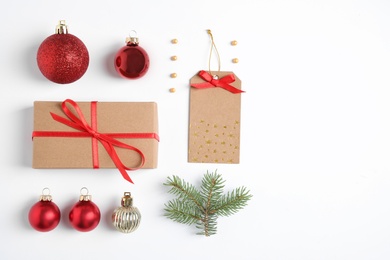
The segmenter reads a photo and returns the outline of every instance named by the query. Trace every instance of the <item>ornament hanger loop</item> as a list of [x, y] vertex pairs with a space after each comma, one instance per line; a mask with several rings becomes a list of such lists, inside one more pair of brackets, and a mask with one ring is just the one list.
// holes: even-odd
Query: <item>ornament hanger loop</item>
[[213, 36], [210, 29], [208, 29], [207, 32], [209, 35], [211, 39], [211, 46], [209, 55], [208, 66], [209, 72], [211, 72], [211, 58], [213, 50], [213, 48], [214, 48], [217, 55], [218, 63], [218, 73], [220, 70], [221, 64], [220, 60], [220, 56], [215, 43], [214, 40]]
[[50, 194], [50, 189], [46, 187], [42, 190], [42, 193], [39, 199], [39, 201], [50, 201], [52, 200], [52, 196]]
[[138, 35], [137, 37], [137, 32], [135, 30], [131, 30], [128, 37], [127, 37], [125, 42], [128, 43], [137, 45], [139, 44]]
[[129, 37], [133, 38], [137, 38], [137, 32], [135, 30], [131, 30], [129, 34]]
[[88, 189], [86, 187], [82, 187], [80, 190], [80, 194], [79, 201], [90, 201], [92, 197], [91, 195], [88, 195], [89, 193]]
[[42, 195], [46, 196], [49, 195], [50, 195], [50, 189], [46, 187], [42, 190]]
[[87, 188], [86, 187], [82, 187], [80, 190], [80, 194], [83, 196], [85, 196], [89, 194], [89, 192]]
[[67, 34], [68, 32], [68, 26], [66, 24], [65, 20], [60, 20], [57, 26], [56, 25], [55, 33], [58, 34]]

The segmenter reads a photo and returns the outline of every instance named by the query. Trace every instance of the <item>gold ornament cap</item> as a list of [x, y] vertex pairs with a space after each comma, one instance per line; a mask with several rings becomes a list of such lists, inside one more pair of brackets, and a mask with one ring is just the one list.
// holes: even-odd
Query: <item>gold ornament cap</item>
[[121, 204], [124, 207], [132, 207], [133, 205], [133, 198], [131, 197], [131, 193], [129, 192], [124, 192], [124, 196], [122, 197]]
[[57, 26], [56, 25], [55, 33], [58, 34], [67, 34], [68, 32], [68, 28], [66, 24], [65, 20], [60, 20]]
[[134, 45], [138, 45], [139, 44], [139, 40], [137, 36], [137, 32], [134, 30], [132, 30], [129, 35], [128, 38], [127, 36], [125, 41], [128, 45], [130, 44]]
[[79, 201], [90, 201], [92, 200], [92, 196], [88, 194], [90, 193], [89, 192], [87, 188], [86, 187], [82, 187], [84, 188], [81, 188], [80, 193]]
[[126, 42], [128, 44], [133, 44], [138, 45], [139, 43], [139, 41], [137, 37], [126, 37], [125, 43]]
[[42, 191], [42, 195], [40, 195], [39, 201], [52, 201], [52, 196], [50, 194], [50, 189], [48, 188], [44, 188]]
[[52, 196], [50, 195], [41, 195], [39, 199], [39, 201], [52, 201]]

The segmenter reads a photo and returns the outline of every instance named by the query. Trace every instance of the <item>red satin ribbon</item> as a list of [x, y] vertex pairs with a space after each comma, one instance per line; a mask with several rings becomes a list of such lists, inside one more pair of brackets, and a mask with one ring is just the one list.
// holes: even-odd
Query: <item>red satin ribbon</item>
[[[92, 138], [92, 150], [93, 164], [93, 168], [95, 169], [99, 168], [98, 151], [98, 142], [97, 138]], [[97, 130], [97, 103], [96, 101], [92, 101], [91, 104], [91, 122], [92, 130], [96, 132]]]
[[198, 74], [202, 79], [206, 81], [207, 82], [199, 83], [194, 83], [190, 85], [195, 88], [202, 89], [216, 87], [220, 87], [234, 94], [242, 93], [245, 92], [241, 90], [234, 87], [230, 85], [229, 84], [235, 81], [235, 78], [233, 74], [229, 74], [224, 77], [220, 79], [214, 79], [212, 75], [207, 72], [203, 70], [198, 73]]
[[[53, 119], [61, 123], [80, 131], [81, 132], [55, 131], [34, 131], [31, 137], [92, 137], [92, 144], [93, 168], [99, 168], [98, 157], [98, 150], [97, 140], [101, 143], [124, 178], [129, 182], [133, 183], [126, 170], [135, 170], [141, 168], [145, 162], [145, 158], [142, 152], [138, 149], [117, 140], [114, 138], [153, 138], [159, 141], [159, 136], [155, 133], [101, 133], [97, 132], [97, 102], [91, 102], [91, 126], [87, 123], [79, 106], [72, 100], [68, 99], [63, 102], [61, 106], [64, 113], [69, 119], [60, 116], [51, 112], [50, 113]], [[126, 167], [121, 161], [114, 148], [115, 147], [123, 148], [137, 152], [141, 158], [141, 162], [139, 166], [132, 168]], [[76, 115], [71, 112], [67, 107], [67, 103], [71, 105], [76, 110]]]

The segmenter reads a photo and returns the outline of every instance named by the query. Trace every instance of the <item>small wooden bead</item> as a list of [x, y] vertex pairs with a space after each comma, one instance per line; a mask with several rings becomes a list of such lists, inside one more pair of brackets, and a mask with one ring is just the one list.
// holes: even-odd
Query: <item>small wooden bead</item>
[[177, 56], [171, 56], [171, 60], [174, 61], [178, 60], [177, 59]]
[[173, 44], [177, 44], [178, 42], [178, 40], [176, 39], [172, 39], [171, 42]]
[[173, 93], [177, 90], [175, 88], [171, 88], [170, 87], [169, 92]]
[[234, 46], [235, 46], [239, 43], [235, 40], [233, 40], [232, 42], [231, 40], [231, 45]]
[[176, 78], [177, 77], [177, 73], [171, 73], [170, 76], [172, 78]]
[[233, 63], [238, 63], [239, 61], [239, 59], [237, 58], [235, 58], [233, 59], [232, 60]]

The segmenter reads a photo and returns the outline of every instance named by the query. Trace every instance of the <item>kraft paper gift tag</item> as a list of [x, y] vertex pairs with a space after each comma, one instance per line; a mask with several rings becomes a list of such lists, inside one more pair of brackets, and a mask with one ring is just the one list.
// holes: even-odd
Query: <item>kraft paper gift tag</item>
[[188, 162], [209, 163], [229, 163], [238, 164], [240, 160], [240, 137], [241, 91], [241, 81], [233, 72], [219, 71], [201, 71], [190, 79], [190, 104], [189, 127]]

